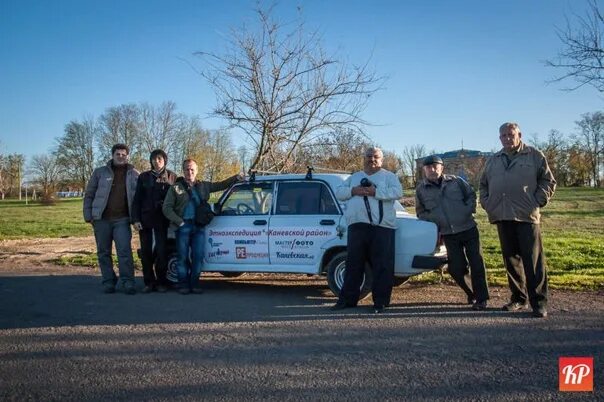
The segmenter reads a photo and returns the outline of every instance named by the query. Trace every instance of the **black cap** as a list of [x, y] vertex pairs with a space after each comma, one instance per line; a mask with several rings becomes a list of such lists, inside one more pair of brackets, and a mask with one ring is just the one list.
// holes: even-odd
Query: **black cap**
[[438, 156], [436, 155], [432, 155], [427, 157], [423, 160], [423, 166], [426, 166], [434, 164], [443, 164], [443, 160]]

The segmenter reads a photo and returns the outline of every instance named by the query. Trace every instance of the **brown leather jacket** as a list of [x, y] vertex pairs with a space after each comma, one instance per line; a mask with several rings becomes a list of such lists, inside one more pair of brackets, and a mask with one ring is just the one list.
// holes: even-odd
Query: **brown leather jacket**
[[508, 158], [503, 149], [492, 156], [486, 163], [480, 182], [480, 204], [486, 210], [490, 222], [495, 223], [501, 221], [518, 221], [538, 224], [540, 220], [540, 209], [547, 204], [555, 192], [556, 182], [546, 160], [542, 152], [521, 142], [518, 154], [507, 164]]

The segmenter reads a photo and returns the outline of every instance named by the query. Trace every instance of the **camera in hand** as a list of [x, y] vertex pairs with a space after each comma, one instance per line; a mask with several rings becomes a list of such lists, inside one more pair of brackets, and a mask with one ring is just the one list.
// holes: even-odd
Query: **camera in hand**
[[360, 185], [363, 187], [370, 187], [374, 184], [371, 181], [366, 178], [364, 178], [360, 181]]

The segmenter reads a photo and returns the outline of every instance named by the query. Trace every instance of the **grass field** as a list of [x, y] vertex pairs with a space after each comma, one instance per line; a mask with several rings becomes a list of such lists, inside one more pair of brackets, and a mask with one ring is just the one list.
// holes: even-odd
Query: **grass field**
[[[549, 205], [542, 210], [542, 233], [548, 268], [549, 281], [551, 288], [580, 289], [604, 289], [604, 189], [578, 188], [562, 188], [557, 190], [555, 197]], [[7, 239], [46, 237], [87, 236], [93, 234], [90, 226], [82, 221], [82, 200], [78, 199], [61, 200], [54, 206], [43, 206], [36, 203], [25, 206], [24, 202], [12, 201], [0, 201], [0, 240]], [[477, 216], [490, 284], [506, 285], [507, 282], [499, 249], [499, 243], [495, 226], [488, 223], [486, 215], [482, 209], [478, 208]], [[416, 280], [428, 281], [435, 280], [437, 276], [424, 275]], [[88, 258], [88, 263], [95, 260]], [[413, 208], [408, 211], [414, 213]]]

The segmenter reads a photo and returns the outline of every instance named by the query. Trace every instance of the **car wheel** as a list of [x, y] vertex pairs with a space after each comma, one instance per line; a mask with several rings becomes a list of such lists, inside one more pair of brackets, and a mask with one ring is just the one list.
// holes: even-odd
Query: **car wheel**
[[167, 269], [166, 276], [167, 280], [173, 283], [178, 283], [178, 255], [176, 254], [171, 254], [168, 258]]
[[394, 277], [393, 285], [395, 286], [399, 286], [404, 284], [408, 282], [411, 277], [409, 276], [402, 276], [400, 277]]
[[[338, 297], [344, 282], [344, 278], [346, 270], [346, 252], [342, 252], [337, 254], [331, 259], [327, 265], [327, 279], [330, 290]], [[359, 300], [363, 299], [368, 296], [371, 290], [372, 279], [370, 267], [366, 264], [365, 271], [360, 288], [360, 295]]]
[[218, 272], [223, 276], [229, 278], [235, 278], [243, 275], [245, 273], [239, 272], [232, 272], [220, 271], [222, 272]]

